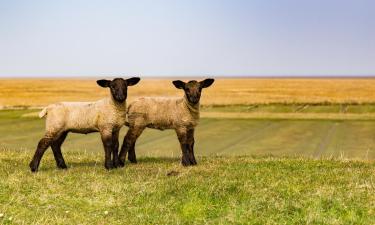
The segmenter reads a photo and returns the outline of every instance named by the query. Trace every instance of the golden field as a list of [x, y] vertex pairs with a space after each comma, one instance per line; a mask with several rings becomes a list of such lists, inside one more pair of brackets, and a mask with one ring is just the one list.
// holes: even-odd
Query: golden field
[[[276, 103], [375, 103], [375, 79], [367, 78], [356, 79], [352, 78], [257, 78], [227, 79], [221, 78], [216, 80], [212, 87], [204, 90], [202, 100], [203, 105], [263, 104]], [[23, 106], [41, 106], [60, 101], [90, 101], [99, 99], [108, 95], [108, 90], [97, 86], [94, 78], [88, 79], [0, 79], [0, 107]], [[129, 101], [136, 97], [143, 96], [182, 96], [182, 91], [175, 88], [171, 82], [174, 79], [142, 79], [138, 85], [129, 88]]]

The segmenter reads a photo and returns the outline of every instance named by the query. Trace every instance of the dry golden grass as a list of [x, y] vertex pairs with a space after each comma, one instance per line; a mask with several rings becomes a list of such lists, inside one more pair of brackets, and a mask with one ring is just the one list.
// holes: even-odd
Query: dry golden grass
[[[269, 78], [250, 78], [248, 79], [217, 79], [212, 87], [203, 91], [202, 104], [207, 105], [253, 104], [276, 103], [320, 103], [324, 102], [337, 103], [375, 103], [375, 79], [368, 78], [364, 79], [327, 79], [277, 78], [273, 79]], [[95, 79], [2, 79], [0, 82], [0, 106], [41, 106], [60, 101], [92, 101], [107, 96], [108, 90], [96, 86]], [[129, 101], [136, 97], [143, 96], [181, 96], [183, 91], [175, 89], [171, 82], [172, 79], [142, 79], [140, 83], [136, 86], [129, 88]]]

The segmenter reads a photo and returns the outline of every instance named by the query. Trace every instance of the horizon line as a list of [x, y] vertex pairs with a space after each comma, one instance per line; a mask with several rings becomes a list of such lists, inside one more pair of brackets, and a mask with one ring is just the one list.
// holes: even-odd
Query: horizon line
[[140, 75], [134, 74], [136, 75], [95, 75], [91, 76], [79, 75], [69, 75], [47, 76], [0, 76], [0, 79], [89, 79], [100, 78], [105, 77], [112, 78], [120, 76], [124, 76], [128, 77], [135, 76], [141, 77], [149, 79], [157, 79], [180, 78], [201, 78], [208, 77], [228, 79], [239, 79], [244, 78], [248, 79], [255, 78], [259, 79], [260, 78], [319, 78], [359, 78], [357, 79], [366, 78], [375, 78], [375, 74], [371, 75], [232, 75], [234, 76], [226, 75], [208, 75], [210, 74], [204, 75], [158, 75], [154, 76], [150, 75]]

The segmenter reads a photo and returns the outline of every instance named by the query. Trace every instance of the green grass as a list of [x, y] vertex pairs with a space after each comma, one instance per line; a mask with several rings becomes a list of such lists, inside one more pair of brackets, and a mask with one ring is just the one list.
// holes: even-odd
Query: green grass
[[[29, 172], [28, 164], [44, 131], [44, 120], [29, 115], [38, 110], [2, 110], [0, 114], [0, 212], [0, 224], [188, 224], [375, 224], [375, 120], [346, 120], [332, 119], [316, 120], [202, 118], [196, 130], [195, 152], [198, 157], [198, 166], [185, 168], [180, 165], [181, 152], [175, 133], [170, 130], [162, 131], [147, 129], [140, 138], [136, 147], [139, 163], [135, 165], [127, 163], [125, 168], [107, 171], [103, 167], [103, 152], [99, 134], [70, 134], [63, 146], [63, 153], [69, 170], [60, 170], [56, 168], [51, 150], [47, 151], [37, 174]], [[320, 107], [316, 106], [284, 105], [257, 106], [259, 112], [293, 112], [298, 109], [303, 113], [310, 107], [319, 107], [312, 113], [343, 113], [338, 105]], [[219, 112], [235, 112], [250, 106], [235, 106], [215, 109]], [[361, 105], [361, 110], [356, 111], [359, 115], [371, 112], [371, 106]], [[127, 128], [122, 128], [121, 142]]]
[[[195, 167], [183, 168], [177, 158], [153, 158], [141, 157], [138, 164], [127, 164], [125, 168], [107, 171], [102, 167], [103, 154], [78, 151], [67, 151], [66, 158], [69, 170], [60, 170], [56, 169], [52, 155], [49, 151], [43, 160], [41, 170], [36, 174], [32, 174], [27, 167], [31, 152], [11, 149], [0, 151], [0, 212], [5, 216], [0, 219], [0, 223], [29, 224], [371, 224], [375, 223], [375, 164], [354, 161], [316, 160], [298, 158], [248, 157], [198, 157], [199, 165]], [[172, 176], [167, 175], [173, 170]]]
[[223, 105], [203, 106], [202, 108], [204, 112], [237, 112], [260, 113], [294, 113], [298, 112], [303, 113], [353, 113], [357, 114], [366, 113], [375, 113], [375, 104], [333, 104], [329, 103], [321, 104], [289, 104], [275, 103], [273, 104], [264, 104], [242, 105]]
[[[322, 157], [336, 157], [367, 160], [375, 158], [375, 120], [313, 120], [269, 119], [239, 119], [217, 118], [202, 118], [199, 125], [196, 129], [196, 154], [200, 156], [231, 155], [249, 155], [300, 156], [317, 158]], [[22, 117], [33, 111], [23, 110], [0, 111], [0, 148], [29, 150], [31, 155], [44, 132], [44, 119], [33, 117]], [[179, 157], [181, 153], [177, 137], [173, 130], [162, 131], [150, 129], [146, 129], [137, 142], [136, 151], [139, 156], [154, 157]], [[85, 135], [77, 134], [69, 134], [67, 139], [63, 145], [63, 153], [67, 150], [73, 150], [103, 153], [99, 133]], [[121, 144], [127, 128], [123, 127], [120, 137]]]

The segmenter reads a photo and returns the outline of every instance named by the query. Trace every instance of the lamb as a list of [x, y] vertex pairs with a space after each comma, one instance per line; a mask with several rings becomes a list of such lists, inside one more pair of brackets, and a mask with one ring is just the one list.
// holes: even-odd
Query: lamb
[[[44, 136], [39, 142], [33, 158], [29, 165], [32, 172], [37, 172], [42, 156], [50, 145], [58, 168], [67, 169], [61, 150], [61, 146], [69, 132], [85, 134], [95, 132], [100, 132], [105, 152], [105, 169], [111, 169], [119, 166], [118, 153], [118, 138], [121, 127], [125, 124], [126, 114], [126, 109], [127, 87], [137, 84], [141, 78], [134, 77], [128, 79], [116, 78], [112, 81], [108, 80], [98, 80], [97, 84], [104, 88], [110, 87], [110, 97], [94, 102], [63, 102], [49, 105], [40, 112], [39, 117], [41, 118], [46, 117], [46, 131]], [[113, 161], [111, 161], [111, 154], [113, 154]]]
[[120, 166], [124, 166], [126, 156], [128, 152], [128, 160], [133, 163], [137, 163], [135, 151], [135, 143], [138, 138], [146, 127], [160, 130], [169, 129], [175, 129], [180, 145], [182, 152], [182, 160], [181, 162], [183, 166], [196, 165], [197, 163], [194, 154], [194, 130], [198, 123], [199, 119], [199, 104], [202, 88], [206, 88], [212, 85], [215, 79], [206, 79], [199, 82], [192, 80], [186, 83], [179, 80], [173, 81], [174, 86], [179, 89], [183, 89], [185, 93], [184, 98], [171, 98], [143, 97], [137, 99], [129, 105], [127, 112], [128, 117], [126, 124], [129, 128], [129, 129], [124, 139], [119, 156]]

